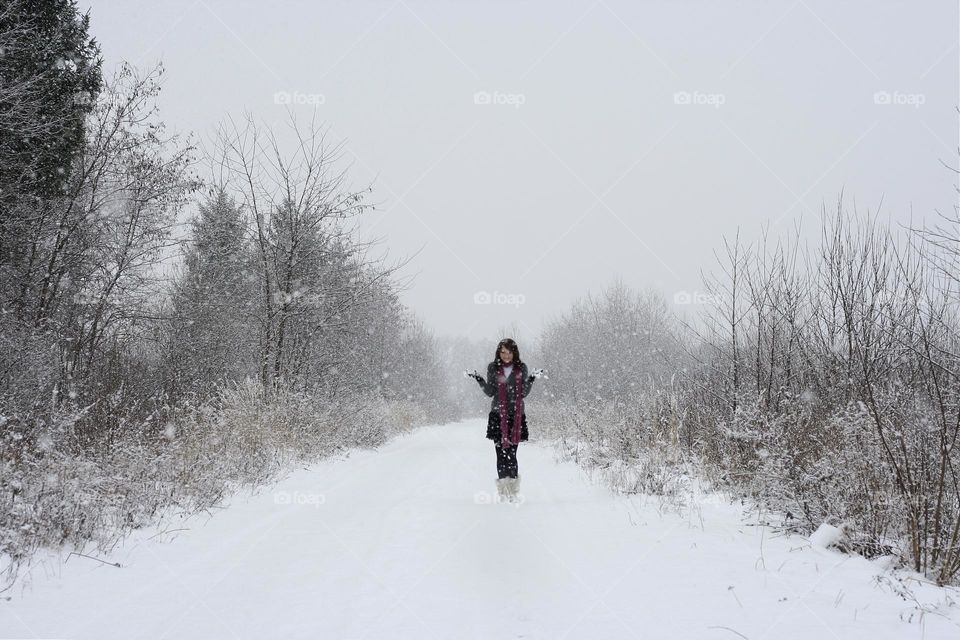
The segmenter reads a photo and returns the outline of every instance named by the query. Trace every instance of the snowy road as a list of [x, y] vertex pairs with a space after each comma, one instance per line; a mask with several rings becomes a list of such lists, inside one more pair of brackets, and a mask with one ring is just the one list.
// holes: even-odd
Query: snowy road
[[[523, 504], [485, 504], [482, 498], [495, 490], [495, 459], [492, 444], [484, 439], [482, 420], [424, 428], [397, 438], [375, 451], [362, 451], [296, 471], [274, 486], [232, 498], [229, 508], [176, 525], [191, 527], [170, 541], [147, 540], [155, 531], [139, 532], [111, 557], [122, 569], [74, 556], [55, 576], [36, 571], [31, 586], [0, 603], [0, 638], [311, 638], [334, 639], [415, 638], [562, 638], [849, 639], [960, 638], [958, 616], [925, 615], [923, 623], [900, 620], [916, 609], [871, 579], [878, 571], [869, 561], [810, 546], [804, 538], [771, 538], [768, 530], [743, 523], [737, 507], [707, 501], [701, 515], [660, 514], [653, 499], [615, 497], [591, 483], [573, 463], [556, 464], [549, 447], [524, 442], [518, 454]], [[930, 587], [922, 593], [932, 602], [942, 600], [946, 592]]]

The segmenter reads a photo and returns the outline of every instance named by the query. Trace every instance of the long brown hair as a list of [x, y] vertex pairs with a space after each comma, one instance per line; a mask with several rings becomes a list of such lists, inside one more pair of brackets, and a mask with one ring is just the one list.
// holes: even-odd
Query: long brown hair
[[503, 338], [498, 344], [495, 353], [494, 361], [499, 367], [501, 363], [499, 354], [502, 347], [506, 347], [512, 354], [513, 358], [511, 362], [519, 367], [522, 365], [519, 349], [515, 341], [511, 338]]

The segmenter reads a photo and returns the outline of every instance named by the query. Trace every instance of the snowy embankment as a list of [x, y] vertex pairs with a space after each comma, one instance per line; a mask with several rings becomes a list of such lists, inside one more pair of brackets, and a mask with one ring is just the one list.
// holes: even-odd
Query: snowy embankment
[[[134, 534], [107, 559], [120, 568], [75, 555], [60, 567], [53, 558], [0, 600], [0, 638], [451, 638], [606, 638], [891, 639], [960, 637], [960, 610], [947, 604], [960, 600], [958, 592], [887, 574], [879, 563], [845, 555], [797, 536], [771, 537], [768, 529], [741, 517], [741, 508], [709, 495], [685, 516], [659, 509], [655, 497], [617, 496], [590, 482], [573, 462], [556, 463], [550, 446], [524, 442], [519, 452], [521, 502], [517, 505], [490, 503], [496, 478], [492, 443], [483, 439], [484, 421], [472, 420], [427, 427], [397, 437], [376, 450], [357, 451], [295, 471], [270, 487], [233, 496], [225, 510]], [[904, 584], [916, 600], [897, 595]]]

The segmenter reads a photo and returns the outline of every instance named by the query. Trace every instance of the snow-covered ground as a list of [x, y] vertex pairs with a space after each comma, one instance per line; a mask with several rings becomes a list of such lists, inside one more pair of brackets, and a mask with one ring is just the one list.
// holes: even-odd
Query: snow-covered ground
[[[29, 586], [8, 591], [0, 605], [0, 638], [206, 638], [445, 638], [582, 638], [853, 639], [960, 638], [960, 616], [955, 607], [921, 616], [917, 604], [894, 594], [878, 564], [815, 546], [802, 537], [772, 537], [766, 527], [752, 526], [739, 507], [709, 497], [685, 516], [659, 508], [657, 499], [615, 496], [589, 481], [575, 463], [556, 463], [550, 447], [525, 442], [519, 450], [521, 504], [489, 503], [495, 491], [495, 455], [480, 419], [423, 428], [396, 438], [376, 451], [358, 451], [296, 471], [274, 486], [234, 496], [226, 509], [165, 527], [190, 529], [156, 537], [158, 529], [138, 532], [109, 558], [122, 568], [75, 556], [56, 570], [35, 570]], [[927, 609], [959, 598], [957, 592], [911, 582], [907, 583]]]

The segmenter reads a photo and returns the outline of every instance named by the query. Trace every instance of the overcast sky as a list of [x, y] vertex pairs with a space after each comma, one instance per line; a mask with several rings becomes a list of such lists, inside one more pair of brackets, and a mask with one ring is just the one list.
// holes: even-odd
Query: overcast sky
[[382, 236], [391, 257], [416, 256], [403, 273], [417, 277], [402, 297], [435, 331], [494, 339], [511, 324], [518, 339], [535, 335], [544, 321], [590, 290], [598, 291], [616, 277], [637, 288], [656, 287], [668, 297], [702, 291], [699, 271], [710, 269], [724, 234], [755, 239], [765, 223], [784, 233], [799, 220], [812, 232], [823, 205], [833, 209], [842, 188], [850, 210], [877, 212], [894, 223], [927, 219], [956, 206], [955, 178], [940, 162], [958, 163], [958, 4], [956, 0], [904, 1], [660, 2], [618, 1], [429, 2], [412, 0], [317, 2], [79, 0], [91, 12], [92, 32], [100, 42], [108, 73], [123, 59], [146, 68], [161, 59], [167, 71], [159, 106], [168, 126], [206, 137], [223, 118], [249, 110], [269, 122], [284, 118], [285, 100], [307, 118], [315, 110], [348, 152], [354, 186], [374, 185], [373, 199], [381, 203], [359, 226], [362, 237]]

